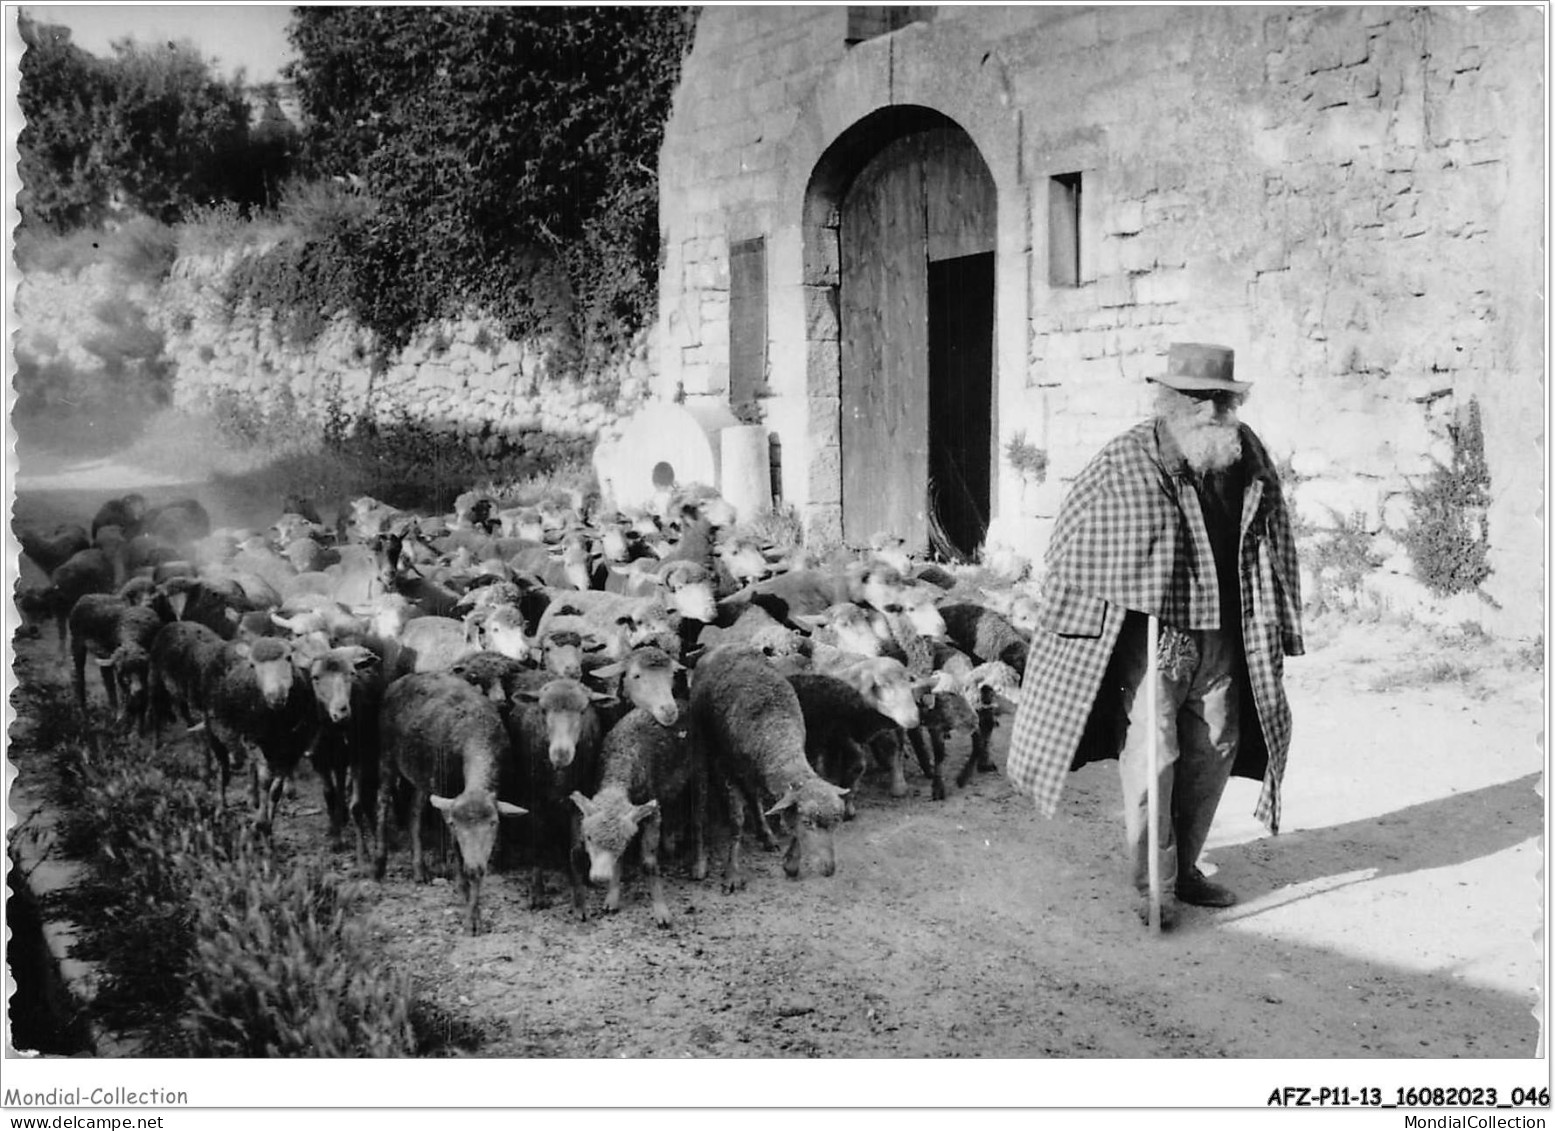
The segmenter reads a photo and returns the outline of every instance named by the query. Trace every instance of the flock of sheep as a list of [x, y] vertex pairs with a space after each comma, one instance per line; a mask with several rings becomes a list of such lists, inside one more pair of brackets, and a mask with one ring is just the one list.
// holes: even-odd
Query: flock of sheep
[[479, 890], [507, 817], [530, 866], [530, 906], [544, 905], [546, 870], [565, 867], [576, 913], [587, 914], [585, 879], [606, 886], [605, 910], [619, 909], [623, 857], [635, 843], [659, 925], [670, 921], [658, 869], [660, 851], [688, 847], [694, 879], [708, 875], [709, 842], [725, 844], [724, 888], [743, 889], [742, 840], [752, 830], [769, 850], [778, 846], [771, 819], [782, 824], [785, 874], [834, 873], [833, 829], [856, 812], [858, 783], [873, 761], [889, 774], [891, 796], [906, 795], [906, 751], [943, 799], [947, 742], [968, 735], [972, 748], [955, 781], [990, 768], [989, 736], [1020, 687], [1032, 610], [1018, 586], [976, 584], [989, 570], [959, 570], [913, 560], [887, 537], [865, 552], [814, 556], [757, 542], [717, 494], [691, 491], [668, 495], [640, 513], [589, 514], [582, 498], [560, 496], [512, 508], [470, 491], [448, 516], [415, 515], [362, 496], [326, 525], [308, 500], [291, 496], [268, 531], [214, 529], [197, 499], [175, 499], [154, 507], [136, 493], [104, 504], [91, 525], [17, 532], [25, 554], [50, 577], [47, 587], [18, 592], [18, 605], [33, 624], [55, 620], [62, 654], [69, 647], [76, 704], [87, 714], [86, 659], [95, 660], [116, 723], [160, 748], [164, 728], [178, 720], [202, 739], [223, 805], [233, 771], [247, 767], [255, 822], [268, 833], [293, 773], [306, 757], [321, 780], [333, 846], [353, 827], [358, 867], [384, 878], [396, 817], [409, 833], [414, 878], [428, 878], [420, 834], [428, 804], [441, 814], [457, 847], [466, 929], [480, 930]]

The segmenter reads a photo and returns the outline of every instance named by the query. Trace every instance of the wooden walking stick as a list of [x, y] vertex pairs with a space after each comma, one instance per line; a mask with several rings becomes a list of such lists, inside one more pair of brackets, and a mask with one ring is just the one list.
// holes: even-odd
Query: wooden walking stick
[[1156, 615], [1148, 615], [1147, 633], [1146, 709], [1147, 727], [1146, 759], [1147, 763], [1147, 817], [1149, 898], [1148, 921], [1150, 932], [1158, 935], [1162, 929], [1162, 897], [1158, 832], [1160, 819], [1159, 773], [1158, 668], [1158, 646], [1159, 628]]

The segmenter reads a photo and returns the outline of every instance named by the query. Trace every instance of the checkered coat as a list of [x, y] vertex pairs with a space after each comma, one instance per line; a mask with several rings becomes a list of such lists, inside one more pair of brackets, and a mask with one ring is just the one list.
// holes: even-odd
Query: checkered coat
[[[1219, 594], [1212, 552], [1198, 497], [1179, 461], [1163, 458], [1159, 425], [1149, 420], [1110, 441], [1078, 476], [1060, 511], [1047, 554], [1039, 626], [1031, 645], [1011, 739], [1006, 776], [1049, 817], [1055, 811], [1068, 771], [1095, 759], [1118, 757], [1125, 728], [1121, 705], [1102, 681], [1128, 609], [1158, 616], [1163, 624], [1185, 629], [1214, 629], [1219, 623]], [[1291, 717], [1282, 682], [1284, 655], [1302, 655], [1299, 582], [1293, 536], [1278, 478], [1262, 442], [1244, 425], [1240, 427], [1246, 473], [1239, 544], [1242, 631], [1249, 677], [1243, 695], [1243, 720], [1257, 719], [1257, 727], [1245, 726], [1233, 773], [1264, 781], [1255, 814], [1273, 832], [1279, 831], [1279, 791], [1291, 735]]]

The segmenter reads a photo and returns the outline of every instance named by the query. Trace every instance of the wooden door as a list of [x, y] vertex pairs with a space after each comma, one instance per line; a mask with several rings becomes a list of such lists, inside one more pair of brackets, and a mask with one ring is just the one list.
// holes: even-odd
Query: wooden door
[[842, 509], [844, 539], [851, 545], [865, 545], [876, 532], [898, 534], [914, 549], [927, 545], [927, 307], [925, 227], [923, 205], [923, 166], [910, 137], [888, 146], [859, 174], [842, 205], [840, 234], [841, 409]]
[[[938, 524], [959, 550], [970, 551], [987, 527], [991, 436], [994, 198], [992, 179], [970, 139], [958, 128], [937, 128], [896, 139], [869, 161], [849, 189], [840, 212], [841, 441], [843, 534], [848, 543], [862, 546], [878, 531], [900, 535], [914, 552], [930, 548], [931, 481], [956, 476], [969, 489], [954, 494], [958, 517], [946, 522], [950, 502], [942, 502]], [[933, 271], [941, 289], [969, 281], [975, 290], [931, 312], [931, 263], [966, 259], [960, 268]], [[941, 320], [936, 361], [931, 369], [931, 317]], [[955, 410], [949, 423], [930, 423], [949, 407]]]

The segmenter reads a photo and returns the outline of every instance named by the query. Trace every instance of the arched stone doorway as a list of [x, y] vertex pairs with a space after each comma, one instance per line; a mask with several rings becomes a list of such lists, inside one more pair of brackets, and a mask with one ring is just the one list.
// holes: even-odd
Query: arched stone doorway
[[[845, 542], [862, 546], [878, 531], [901, 535], [911, 548], [967, 557], [982, 543], [990, 519], [994, 438], [994, 339], [996, 196], [993, 178], [971, 138], [950, 117], [922, 107], [898, 106], [876, 111], [845, 131], [818, 161], [805, 198], [805, 276], [811, 356], [824, 360], [809, 373], [812, 394], [827, 394], [828, 375], [815, 370], [833, 367], [840, 424], [841, 526]], [[813, 348], [835, 341], [834, 352]]]

